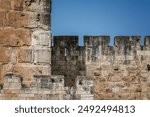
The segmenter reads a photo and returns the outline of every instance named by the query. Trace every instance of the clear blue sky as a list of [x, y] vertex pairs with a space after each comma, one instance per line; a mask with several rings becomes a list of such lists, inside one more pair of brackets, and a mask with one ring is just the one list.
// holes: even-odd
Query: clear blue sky
[[52, 0], [52, 33], [54, 36], [57, 35], [78, 35], [80, 39], [80, 43], [82, 46], [82, 39], [84, 35], [110, 35], [111, 37], [111, 45], [113, 44], [113, 40], [114, 36], [121, 35], [141, 35], [143, 39], [145, 35], [150, 35], [150, 0]]

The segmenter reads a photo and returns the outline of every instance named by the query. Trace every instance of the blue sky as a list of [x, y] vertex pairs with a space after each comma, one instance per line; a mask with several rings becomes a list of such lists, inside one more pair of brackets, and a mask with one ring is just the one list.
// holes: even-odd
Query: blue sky
[[143, 39], [145, 35], [150, 35], [150, 0], [52, 0], [52, 33], [54, 36], [57, 35], [78, 35], [80, 39], [80, 43], [82, 46], [82, 39], [84, 35], [110, 35], [111, 37], [111, 45], [113, 44], [113, 40], [114, 36], [123, 35], [141, 35]]

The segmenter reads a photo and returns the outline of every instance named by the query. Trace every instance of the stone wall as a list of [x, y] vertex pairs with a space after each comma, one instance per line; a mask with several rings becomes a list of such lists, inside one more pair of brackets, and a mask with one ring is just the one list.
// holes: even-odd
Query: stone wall
[[[89, 89], [89, 84], [87, 90], [91, 92], [87, 96], [91, 99], [93, 99], [89, 97], [94, 95], [94, 99], [150, 99], [149, 95], [150, 83], [150, 42], [150, 37], [148, 36], [145, 37], [144, 46], [141, 45], [141, 36], [116, 36], [113, 47], [109, 45], [110, 41], [110, 36], [84, 36], [84, 46], [80, 47], [77, 43], [78, 41], [76, 36], [55, 36], [52, 48], [52, 74], [55, 75], [59, 74], [60, 75], [64, 75], [64, 79], [67, 87], [75, 87], [76, 93], [74, 93], [75, 97], [82, 97], [82, 95], [78, 96], [79, 92], [83, 92], [84, 97], [79, 99], [88, 99], [85, 94], [83, 90], [85, 85], [79, 81], [87, 82], [93, 80], [92, 89]], [[71, 80], [74, 85], [71, 85], [70, 80]], [[76, 81], [79, 77], [80, 77], [80, 80]], [[67, 43], [69, 39], [71, 42]], [[75, 38], [75, 43], [73, 42]], [[75, 59], [71, 58], [75, 57]]]
[[65, 86], [71, 86], [69, 87], [75, 86], [75, 79], [76, 79], [78, 75], [85, 75], [84, 54], [85, 50], [84, 47], [79, 47], [78, 44], [78, 37], [76, 36], [56, 36], [58, 37], [54, 37], [54, 41], [52, 49], [52, 74], [55, 75], [64, 75], [65, 77]]
[[[51, 75], [51, 50], [50, 45], [51, 41], [50, 22], [50, 17], [51, 1], [49, 0], [0, 0], [0, 86], [4, 88], [4, 89], [0, 88], [3, 90], [3, 94], [1, 94], [3, 99], [18, 99], [20, 94], [22, 94], [20, 91], [21, 86], [23, 86], [29, 88], [33, 79], [34, 75]], [[18, 74], [22, 79], [21, 83], [20, 80], [16, 81], [16, 76], [18, 76]], [[7, 76], [8, 76], [12, 77], [13, 81], [9, 80]], [[18, 92], [13, 93], [15, 87]], [[10, 90], [12, 87], [12, 93]], [[13, 74], [10, 76], [10, 72], [11, 73]]]

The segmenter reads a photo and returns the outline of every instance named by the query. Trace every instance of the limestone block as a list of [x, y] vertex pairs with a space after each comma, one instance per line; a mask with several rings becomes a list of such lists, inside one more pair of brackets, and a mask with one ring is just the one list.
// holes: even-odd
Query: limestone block
[[50, 64], [51, 62], [51, 53], [50, 49], [42, 48], [40, 48], [36, 49], [38, 48], [35, 49], [33, 55], [34, 53], [34, 57], [33, 60], [34, 58], [34, 63], [38, 63], [36, 64], [41, 63], [46, 63]]
[[33, 12], [24, 12], [16, 11], [13, 11], [9, 12], [7, 17], [8, 17], [6, 20], [6, 25], [8, 26], [20, 28], [23, 27], [33, 28], [38, 27], [39, 23], [38, 25], [38, 15], [40, 14]]
[[36, 45], [41, 46], [50, 46], [50, 31], [40, 30], [35, 30], [37, 31], [33, 31], [32, 36], [32, 45], [34, 46], [38, 46]]
[[51, 66], [49, 65], [37, 65], [37, 69], [39, 73], [36, 74], [39, 75], [37, 74], [41, 75], [39, 74], [44, 75], [51, 75]]
[[7, 26], [15, 27], [19, 28], [17, 27], [23, 27], [29, 23], [28, 18], [29, 20], [29, 15], [26, 13], [25, 13], [18, 11], [10, 11], [7, 16], [6, 23]]
[[16, 89], [20, 90], [21, 88], [21, 83], [12, 83], [14, 82], [10, 83], [9, 84], [8, 90], [9, 89], [13, 90]]
[[50, 0], [41, 0], [43, 1], [37, 0], [33, 1], [31, 0], [25, 0], [24, 3], [24, 10], [31, 11], [33, 12], [34, 10], [34, 12], [39, 11], [39, 12], [44, 11], [50, 12], [48, 11], [50, 11], [50, 7], [51, 3], [50, 5]]
[[10, 90], [16, 89], [20, 90], [21, 88], [21, 77], [18, 75], [11, 73], [7, 73], [5, 76], [4, 89], [12, 89]]
[[93, 100], [94, 99], [94, 95], [81, 95], [81, 100]]
[[30, 28], [37, 28], [39, 24], [40, 19], [39, 16], [40, 14], [39, 13], [31, 12], [29, 13], [28, 14], [28, 23], [25, 24], [25, 27]]
[[50, 26], [50, 14], [48, 13], [41, 13], [40, 16], [39, 20], [40, 22], [40, 27], [42, 27], [42, 28], [47, 30], [51, 28], [49, 28]]
[[0, 46], [20, 46], [31, 45], [31, 38], [30, 31], [27, 29], [18, 29], [10, 28], [6, 28], [4, 29], [0, 29]]
[[20, 48], [18, 51], [18, 62], [21, 63], [31, 63], [32, 61], [32, 49], [28, 48]]
[[0, 63], [6, 63], [10, 62], [10, 59], [11, 53], [10, 49], [4, 47], [0, 47]]

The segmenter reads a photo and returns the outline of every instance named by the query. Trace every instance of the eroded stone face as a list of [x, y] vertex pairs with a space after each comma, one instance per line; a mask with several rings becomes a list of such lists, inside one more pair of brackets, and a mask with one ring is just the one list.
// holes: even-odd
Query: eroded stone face
[[4, 29], [0, 29], [0, 46], [7, 46], [14, 47], [23, 46], [27, 46], [31, 45], [31, 34], [30, 30], [26, 29], [20, 29], [10, 28], [6, 28]]
[[34, 31], [33, 30], [32, 37], [32, 45], [35, 46], [39, 46], [37, 45], [42, 46], [49, 46], [50, 44], [50, 37], [51, 39], [50, 31], [40, 30], [39, 29]]
[[[30, 86], [34, 75], [51, 75], [51, 69], [50, 62], [51, 64], [50, 53], [51, 49], [49, 47], [51, 43], [50, 38], [51, 40], [50, 31], [50, 12], [51, 6], [50, 8], [51, 1], [49, 0], [0, 0], [0, 99], [39, 99], [41, 94], [37, 95], [35, 90], [31, 91]], [[53, 94], [45, 94], [44, 99], [45, 99], [46, 95], [49, 95], [55, 95]], [[59, 99], [56, 93], [56, 96], [51, 96]], [[20, 79], [17, 82], [17, 78]], [[33, 38], [33, 34], [34, 36], [36, 38]]]

